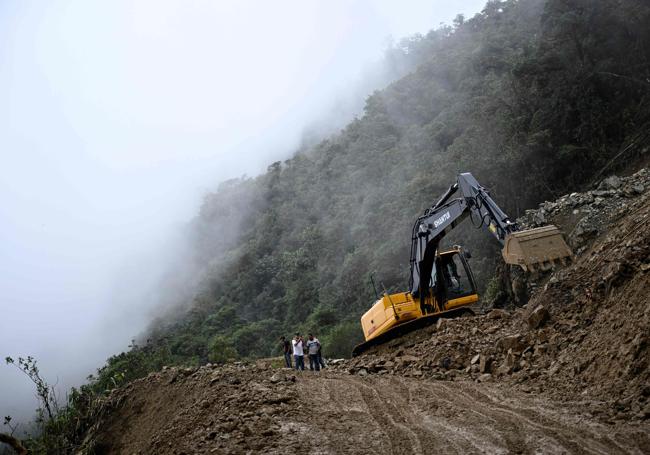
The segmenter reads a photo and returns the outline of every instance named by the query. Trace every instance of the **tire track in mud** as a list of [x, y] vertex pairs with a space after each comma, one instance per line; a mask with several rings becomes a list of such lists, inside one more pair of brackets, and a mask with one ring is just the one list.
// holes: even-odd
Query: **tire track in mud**
[[312, 420], [313, 429], [323, 443], [313, 449], [313, 453], [389, 453], [393, 454], [484, 453], [556, 453], [601, 454], [647, 453], [650, 442], [642, 429], [618, 429], [612, 434], [611, 429], [603, 425], [588, 422], [587, 417], [579, 415], [557, 403], [549, 403], [537, 398], [512, 391], [505, 391], [495, 385], [464, 382], [451, 383], [395, 377], [361, 377], [328, 374], [321, 376], [304, 377], [313, 400], [309, 407], [314, 410], [317, 417]]
[[[487, 387], [479, 391], [475, 386], [464, 391], [459, 388], [453, 388], [445, 384], [440, 384], [449, 394], [453, 393], [455, 401], [473, 405], [472, 411], [486, 417], [488, 406], [493, 413], [502, 416], [504, 420], [517, 421], [535, 431], [557, 440], [564, 447], [568, 449], [573, 453], [592, 453], [601, 454], [626, 453], [625, 449], [615, 441], [607, 436], [601, 438], [597, 440], [593, 440], [594, 432], [586, 433], [577, 427], [568, 427], [568, 421], [561, 425], [556, 424], [550, 419], [554, 417], [558, 420], [563, 419], [557, 413], [553, 414], [545, 410], [544, 406], [538, 405], [535, 410], [528, 406], [523, 406], [526, 402], [519, 402], [519, 406], [513, 406], [508, 404], [506, 399], [487, 393]], [[485, 414], [480, 414], [482, 409]]]
[[181, 375], [186, 370], [170, 370], [138, 381], [112, 395], [88, 447], [99, 449], [94, 453], [154, 453], [159, 454], [200, 453], [331, 454], [501, 454], [556, 454], [650, 454], [650, 422], [597, 423], [591, 416], [578, 413], [571, 403], [554, 402], [545, 397], [521, 393], [504, 384], [419, 379], [393, 375], [375, 375], [363, 377], [328, 371], [319, 374], [226, 366], [223, 370], [205, 369], [193, 375]]

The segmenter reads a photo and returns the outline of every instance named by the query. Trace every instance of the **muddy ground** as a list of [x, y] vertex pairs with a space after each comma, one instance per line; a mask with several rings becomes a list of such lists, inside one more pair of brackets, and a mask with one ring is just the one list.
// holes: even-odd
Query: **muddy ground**
[[120, 412], [107, 412], [91, 448], [97, 453], [149, 454], [240, 453], [316, 453], [327, 454], [350, 453], [434, 454], [441, 453], [571, 453], [582, 454], [650, 453], [650, 427], [644, 422], [609, 424], [596, 422], [587, 415], [574, 410], [570, 403], [554, 403], [543, 397], [512, 390], [508, 385], [494, 383], [480, 384], [466, 380], [442, 381], [386, 375], [363, 376], [326, 372], [317, 373], [275, 369], [262, 365], [235, 365], [195, 370], [169, 370], [136, 382], [126, 390], [115, 393], [110, 406]]

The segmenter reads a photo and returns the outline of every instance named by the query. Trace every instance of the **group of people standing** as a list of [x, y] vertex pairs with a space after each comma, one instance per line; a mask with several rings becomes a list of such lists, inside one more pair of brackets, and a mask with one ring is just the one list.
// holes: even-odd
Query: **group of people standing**
[[305, 341], [300, 333], [296, 333], [290, 343], [283, 335], [280, 339], [285, 361], [286, 368], [292, 368], [292, 355], [294, 361], [296, 370], [305, 370], [304, 357], [306, 352], [309, 359], [309, 367], [311, 371], [320, 371], [321, 367], [326, 369], [326, 365], [322, 356], [322, 346], [320, 342], [314, 335], [310, 333]]

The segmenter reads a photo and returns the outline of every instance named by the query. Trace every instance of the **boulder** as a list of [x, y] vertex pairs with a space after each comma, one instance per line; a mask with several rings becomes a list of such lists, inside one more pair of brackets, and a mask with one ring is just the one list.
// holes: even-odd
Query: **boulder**
[[620, 188], [622, 183], [620, 178], [614, 175], [609, 177], [602, 181], [598, 188], [598, 189], [605, 190], [614, 190]]
[[501, 309], [494, 309], [488, 313], [488, 316], [486, 316], [490, 319], [503, 319], [507, 317], [508, 313], [505, 311]]
[[544, 306], [540, 305], [533, 310], [527, 318], [527, 323], [530, 329], [537, 329], [543, 326], [550, 318], [550, 314]]
[[505, 352], [511, 350], [514, 352], [521, 352], [525, 349], [525, 345], [521, 339], [521, 335], [517, 334], [512, 335], [504, 337], [498, 340], [496, 345], [498, 349]]
[[497, 375], [505, 375], [509, 374], [513, 372], [518, 358], [514, 354], [512, 349], [509, 349], [507, 354], [503, 362], [497, 370]]

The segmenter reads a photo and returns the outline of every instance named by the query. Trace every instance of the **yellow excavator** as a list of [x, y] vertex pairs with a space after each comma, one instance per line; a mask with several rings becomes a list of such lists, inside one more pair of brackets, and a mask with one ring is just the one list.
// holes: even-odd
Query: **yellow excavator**
[[475, 226], [486, 228], [502, 245], [502, 255], [506, 263], [522, 267], [524, 271], [546, 270], [558, 263], [564, 264], [572, 258], [572, 253], [558, 228], [550, 225], [523, 231], [501, 210], [488, 193], [470, 173], [462, 173], [437, 202], [418, 217], [413, 227], [411, 243], [409, 291], [392, 294], [385, 292], [360, 319], [366, 342], [355, 347], [351, 355], [357, 356], [369, 348], [431, 324], [442, 318], [452, 318], [474, 313], [469, 306], [479, 301], [476, 285], [468, 260], [471, 256], [458, 245], [446, 251], [439, 251], [439, 244], [443, 237], [469, 216]]

